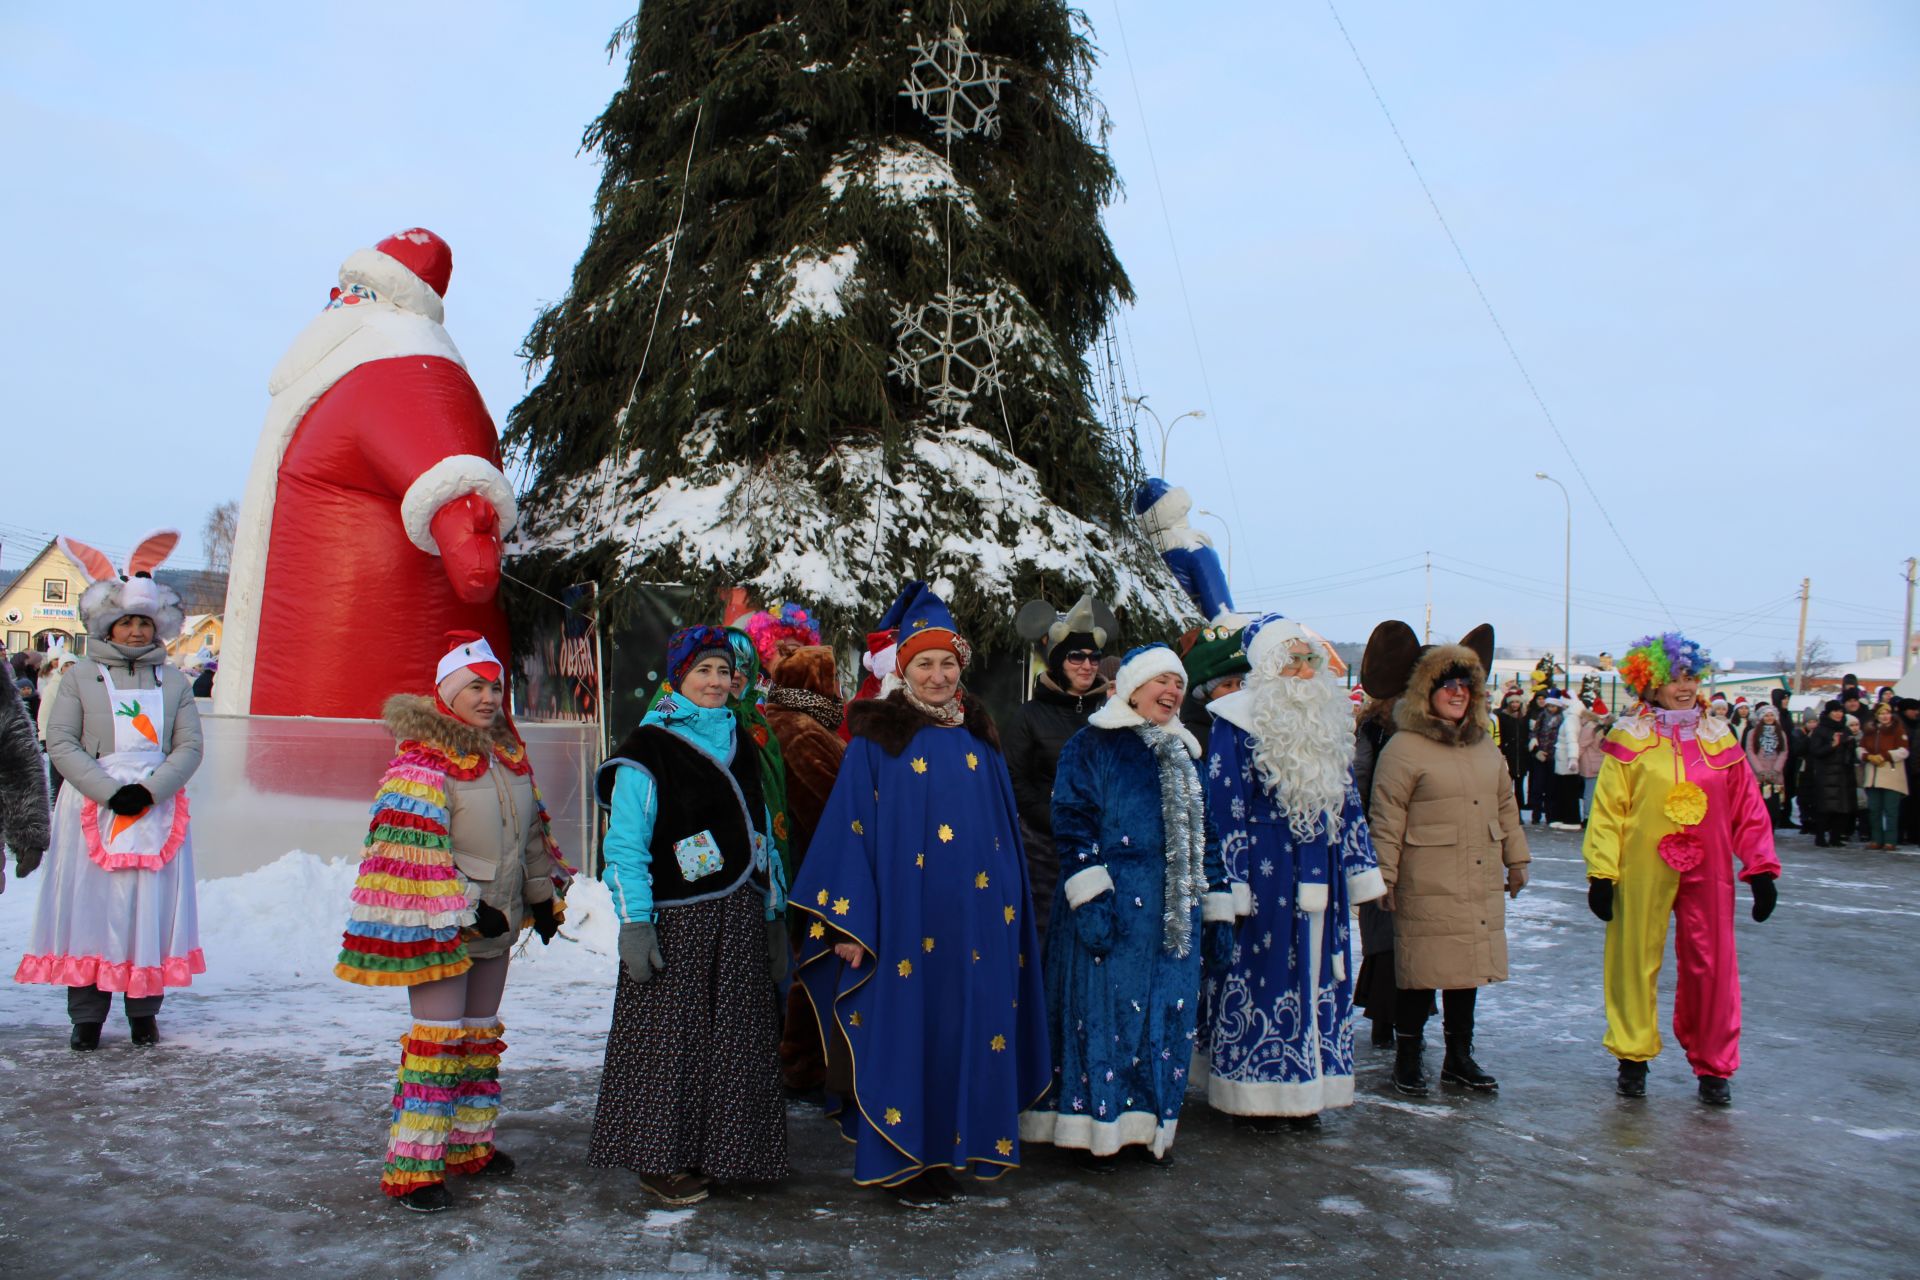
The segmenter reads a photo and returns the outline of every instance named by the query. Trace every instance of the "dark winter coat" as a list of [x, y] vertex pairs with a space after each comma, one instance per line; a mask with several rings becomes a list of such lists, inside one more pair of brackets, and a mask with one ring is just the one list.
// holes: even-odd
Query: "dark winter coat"
[[[1355, 785], [1364, 811], [1371, 818], [1372, 781], [1380, 753], [1395, 731], [1391, 703], [1368, 708], [1356, 729], [1353, 771]], [[1392, 915], [1375, 900], [1358, 905], [1363, 957], [1390, 955], [1394, 946], [1394, 923]]]
[[[11, 680], [0, 680], [0, 837], [17, 858], [33, 862], [48, 848], [50, 820], [46, 771], [40, 751], [36, 726]], [[4, 885], [4, 873], [0, 871], [0, 885]]]
[[764, 712], [781, 749], [787, 780], [787, 810], [791, 825], [789, 849], [796, 878], [838, 773], [846, 746], [837, 733], [844, 714], [832, 649], [822, 646], [798, 648], [780, 662]]
[[1836, 723], [1824, 715], [1809, 735], [1806, 757], [1798, 793], [1803, 809], [1824, 816], [1844, 816], [1856, 812], [1855, 750], [1858, 738], [1848, 732], [1844, 722]]
[[1087, 719], [1107, 701], [1106, 681], [1098, 681], [1088, 693], [1078, 696], [1061, 691], [1047, 674], [1037, 679], [1033, 698], [1020, 707], [1004, 734], [1004, 754], [1010, 774], [1027, 854], [1037, 916], [1036, 923], [1044, 935], [1059, 871], [1052, 832], [1051, 806], [1058, 761], [1065, 744], [1086, 725]]
[[1525, 715], [1502, 710], [1496, 712], [1500, 738], [1500, 750], [1507, 764], [1509, 775], [1517, 779], [1527, 774], [1530, 760], [1528, 741], [1530, 727]]

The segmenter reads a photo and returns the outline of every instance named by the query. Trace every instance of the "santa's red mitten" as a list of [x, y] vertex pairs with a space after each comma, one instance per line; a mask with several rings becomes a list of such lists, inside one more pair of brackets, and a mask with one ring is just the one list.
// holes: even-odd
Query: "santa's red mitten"
[[492, 599], [498, 588], [502, 547], [499, 516], [493, 505], [481, 495], [469, 493], [445, 503], [432, 517], [429, 527], [449, 581], [461, 600], [478, 604]]

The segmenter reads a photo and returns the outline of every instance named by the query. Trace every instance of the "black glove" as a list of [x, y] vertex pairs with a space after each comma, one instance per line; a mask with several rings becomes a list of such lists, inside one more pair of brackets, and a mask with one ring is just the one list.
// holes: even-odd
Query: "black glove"
[[559, 930], [559, 923], [553, 899], [528, 904], [528, 913], [532, 916], [533, 927], [544, 945], [548, 945]]
[[483, 902], [477, 905], [473, 927], [483, 938], [494, 938], [506, 933], [510, 927], [507, 918], [497, 909]]
[[1777, 903], [1777, 892], [1774, 875], [1760, 874], [1750, 878], [1749, 883], [1753, 896], [1752, 919], [1756, 922], [1765, 922], [1773, 912]]
[[140, 784], [127, 784], [118, 789], [107, 803], [111, 811], [120, 816], [132, 817], [142, 813], [153, 805], [154, 799], [150, 791]]
[[633, 983], [643, 986], [664, 969], [664, 959], [659, 947], [656, 928], [652, 922], [624, 922], [620, 927], [618, 942], [619, 955]]
[[1094, 957], [1103, 957], [1111, 952], [1115, 936], [1114, 895], [1110, 890], [1070, 910], [1076, 936], [1081, 946]]
[[1214, 921], [1203, 925], [1202, 951], [1204, 971], [1208, 976], [1216, 976], [1223, 973], [1230, 967], [1234, 938], [1234, 922]]
[[1590, 881], [1588, 897], [1590, 909], [1594, 915], [1602, 921], [1611, 922], [1614, 915], [1614, 903], [1616, 884], [1613, 880], [1594, 879]]
[[44, 849], [30, 852], [15, 850], [15, 873], [17, 877], [23, 878], [31, 874], [41, 863], [44, 853]]
[[784, 918], [777, 918], [767, 922], [767, 943], [769, 964], [772, 980], [777, 984], [786, 978], [790, 962], [790, 950], [788, 929]]

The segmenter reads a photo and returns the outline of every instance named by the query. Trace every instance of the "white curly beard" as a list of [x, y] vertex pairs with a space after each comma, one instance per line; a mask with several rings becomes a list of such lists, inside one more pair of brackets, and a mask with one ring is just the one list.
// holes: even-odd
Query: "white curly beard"
[[1306, 679], [1279, 676], [1278, 669], [1288, 659], [1284, 650], [1273, 654], [1269, 669], [1256, 668], [1247, 679], [1254, 763], [1261, 779], [1286, 814], [1295, 839], [1311, 839], [1324, 821], [1327, 838], [1337, 841], [1354, 754], [1354, 730], [1351, 703], [1345, 690], [1323, 674]]

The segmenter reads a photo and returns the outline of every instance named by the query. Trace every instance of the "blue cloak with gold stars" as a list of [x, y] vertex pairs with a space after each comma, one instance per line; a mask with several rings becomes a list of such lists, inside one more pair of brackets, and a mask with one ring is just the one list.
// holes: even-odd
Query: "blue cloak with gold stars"
[[[896, 696], [854, 703], [848, 710], [852, 738], [792, 895], [803, 933], [799, 975], [826, 1035], [830, 1079], [844, 1075], [832, 1060], [836, 1050], [851, 1057], [852, 1094], [835, 1104], [844, 1135], [856, 1144], [855, 1181], [894, 1186], [927, 1169], [946, 1167], [993, 1179], [1019, 1163], [1018, 1115], [1045, 1091], [1050, 1071], [1040, 959], [1010, 779], [987, 714], [970, 703], [965, 726], [940, 727]], [[859, 969], [843, 963], [830, 948], [851, 939], [866, 951]]]

